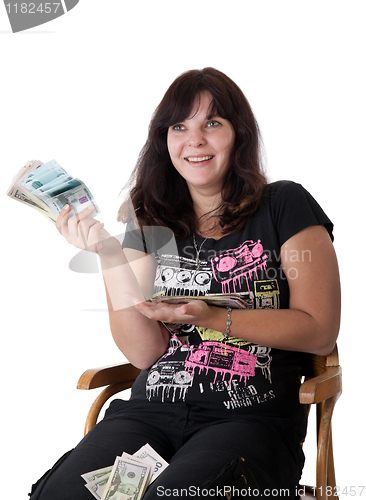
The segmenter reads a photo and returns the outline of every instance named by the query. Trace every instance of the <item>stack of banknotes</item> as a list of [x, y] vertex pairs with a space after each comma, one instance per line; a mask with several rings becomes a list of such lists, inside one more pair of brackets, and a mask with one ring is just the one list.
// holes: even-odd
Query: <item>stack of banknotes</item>
[[12, 182], [6, 193], [10, 197], [36, 209], [55, 224], [58, 215], [65, 204], [71, 205], [70, 217], [76, 214], [88, 206], [93, 205], [95, 209], [91, 216], [97, 215], [99, 210], [91, 193], [85, 184], [78, 179], [71, 176], [60, 166], [56, 160], [52, 160], [44, 164], [37, 160], [31, 160], [26, 163], [12, 180]]
[[105, 468], [86, 473], [81, 476], [86, 482], [85, 486], [97, 500], [140, 500], [143, 496], [148, 485], [152, 483], [166, 468], [169, 464], [147, 443], [132, 455], [125, 453], [121, 456], [117, 456], [113, 465]]
[[241, 294], [229, 293], [231, 294], [207, 294], [203, 296], [197, 295], [199, 296], [165, 295], [156, 295], [148, 301], [157, 303], [161, 302], [165, 302], [173, 304], [181, 304], [196, 300], [204, 300], [208, 305], [212, 305], [220, 307], [229, 307], [239, 309], [253, 309], [254, 305], [253, 300], [249, 293]]

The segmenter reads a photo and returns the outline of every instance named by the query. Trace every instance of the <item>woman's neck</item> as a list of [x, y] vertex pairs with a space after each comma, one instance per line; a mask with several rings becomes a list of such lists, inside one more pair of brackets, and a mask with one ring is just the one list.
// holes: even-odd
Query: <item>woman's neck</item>
[[197, 217], [200, 218], [201, 216], [211, 212], [216, 209], [221, 205], [222, 200], [221, 196], [221, 192], [213, 192], [191, 188], [189, 189], [192, 200], [195, 212]]
[[210, 238], [219, 239], [223, 234], [223, 232], [219, 222], [218, 216], [220, 212], [221, 200], [221, 196], [217, 196], [210, 198], [200, 198], [198, 203], [194, 200], [194, 206], [196, 217], [196, 232], [205, 238]]
[[205, 238], [211, 238], [218, 239], [224, 234], [219, 223], [218, 215], [219, 215], [222, 202], [221, 192], [213, 192], [203, 189], [199, 189], [190, 187], [190, 192], [196, 217], [196, 232]]

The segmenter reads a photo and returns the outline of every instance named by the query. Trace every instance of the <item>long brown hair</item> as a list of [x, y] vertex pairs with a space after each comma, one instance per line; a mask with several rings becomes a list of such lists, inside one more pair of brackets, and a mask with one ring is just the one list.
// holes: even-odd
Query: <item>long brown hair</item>
[[[196, 219], [192, 200], [186, 182], [175, 169], [171, 161], [167, 146], [167, 135], [169, 127], [186, 119], [191, 113], [196, 97], [206, 91], [212, 95], [211, 116], [218, 115], [230, 121], [235, 131], [235, 141], [232, 153], [231, 165], [222, 188], [222, 204], [215, 213], [224, 234], [231, 233], [242, 228], [248, 218], [258, 208], [266, 181], [262, 166], [261, 139], [259, 128], [248, 101], [239, 87], [223, 73], [213, 68], [187, 71], [181, 75], [171, 84], [155, 112], [150, 123], [148, 137], [128, 184], [130, 196], [138, 222], [142, 226], [152, 226], [156, 225], [169, 227], [177, 238], [184, 238], [196, 231]], [[124, 202], [118, 211], [118, 219], [126, 223], [131, 216], [128, 209], [131, 204]]]

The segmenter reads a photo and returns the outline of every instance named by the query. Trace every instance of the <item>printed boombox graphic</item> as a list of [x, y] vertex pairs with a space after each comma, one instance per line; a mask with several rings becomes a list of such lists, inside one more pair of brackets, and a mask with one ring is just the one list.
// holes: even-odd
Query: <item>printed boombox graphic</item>
[[149, 374], [147, 381], [148, 385], [166, 385], [191, 386], [193, 378], [191, 374], [185, 369], [185, 361], [160, 361], [157, 365], [153, 366]]
[[207, 293], [211, 286], [212, 272], [208, 264], [202, 266], [197, 270], [193, 261], [175, 256], [165, 256], [158, 265], [154, 284], [156, 292], [165, 291], [167, 295], [203, 295]]
[[[264, 252], [260, 239], [255, 242], [251, 240], [247, 240], [241, 245], [235, 249], [217, 252], [215, 256], [211, 258], [211, 265], [215, 280], [223, 285], [223, 292], [228, 293], [231, 291], [235, 292], [237, 285], [240, 289], [240, 283], [242, 278], [246, 279], [248, 289], [248, 279], [252, 279], [253, 274], [258, 280], [258, 270], [265, 270], [266, 268], [268, 257]], [[233, 290], [229, 290], [232, 283]]]
[[257, 358], [248, 352], [237, 347], [225, 345], [215, 342], [204, 342], [196, 349], [189, 353], [186, 363], [187, 368], [194, 369], [198, 367], [200, 371], [203, 369], [212, 369], [216, 373], [214, 383], [216, 380], [217, 374], [220, 373], [223, 380], [227, 373], [230, 374], [230, 383], [233, 375], [239, 375], [241, 380], [243, 377], [246, 381], [250, 377], [254, 376]]
[[166, 398], [171, 397], [174, 402], [175, 399], [184, 400], [188, 388], [192, 386], [193, 382], [193, 374], [186, 370], [185, 365], [185, 361], [160, 361], [152, 367], [148, 375], [146, 388], [148, 397], [150, 399], [152, 395], [157, 396], [160, 388], [162, 401]]
[[237, 248], [216, 252], [211, 257], [209, 262], [201, 262], [198, 270], [195, 260], [177, 256], [162, 256], [158, 264], [155, 282], [155, 292], [163, 291], [168, 295], [204, 295], [210, 290], [212, 278], [222, 285], [222, 293], [236, 292], [241, 286], [242, 279], [246, 281], [246, 291], [250, 290], [248, 279], [258, 278], [258, 270], [266, 270], [268, 257], [260, 241], [247, 240]]

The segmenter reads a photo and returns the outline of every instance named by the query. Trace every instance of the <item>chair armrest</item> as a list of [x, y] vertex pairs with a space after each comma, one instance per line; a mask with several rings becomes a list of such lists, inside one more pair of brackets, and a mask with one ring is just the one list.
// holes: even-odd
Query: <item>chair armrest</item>
[[342, 371], [340, 366], [328, 366], [323, 373], [313, 378], [304, 381], [300, 387], [299, 395], [301, 404], [316, 404], [335, 396], [339, 396], [342, 391]]
[[140, 372], [141, 371], [130, 363], [124, 363], [109, 366], [91, 369], [88, 370], [83, 373], [80, 378], [77, 385], [77, 389], [87, 390], [123, 382], [135, 380]]

